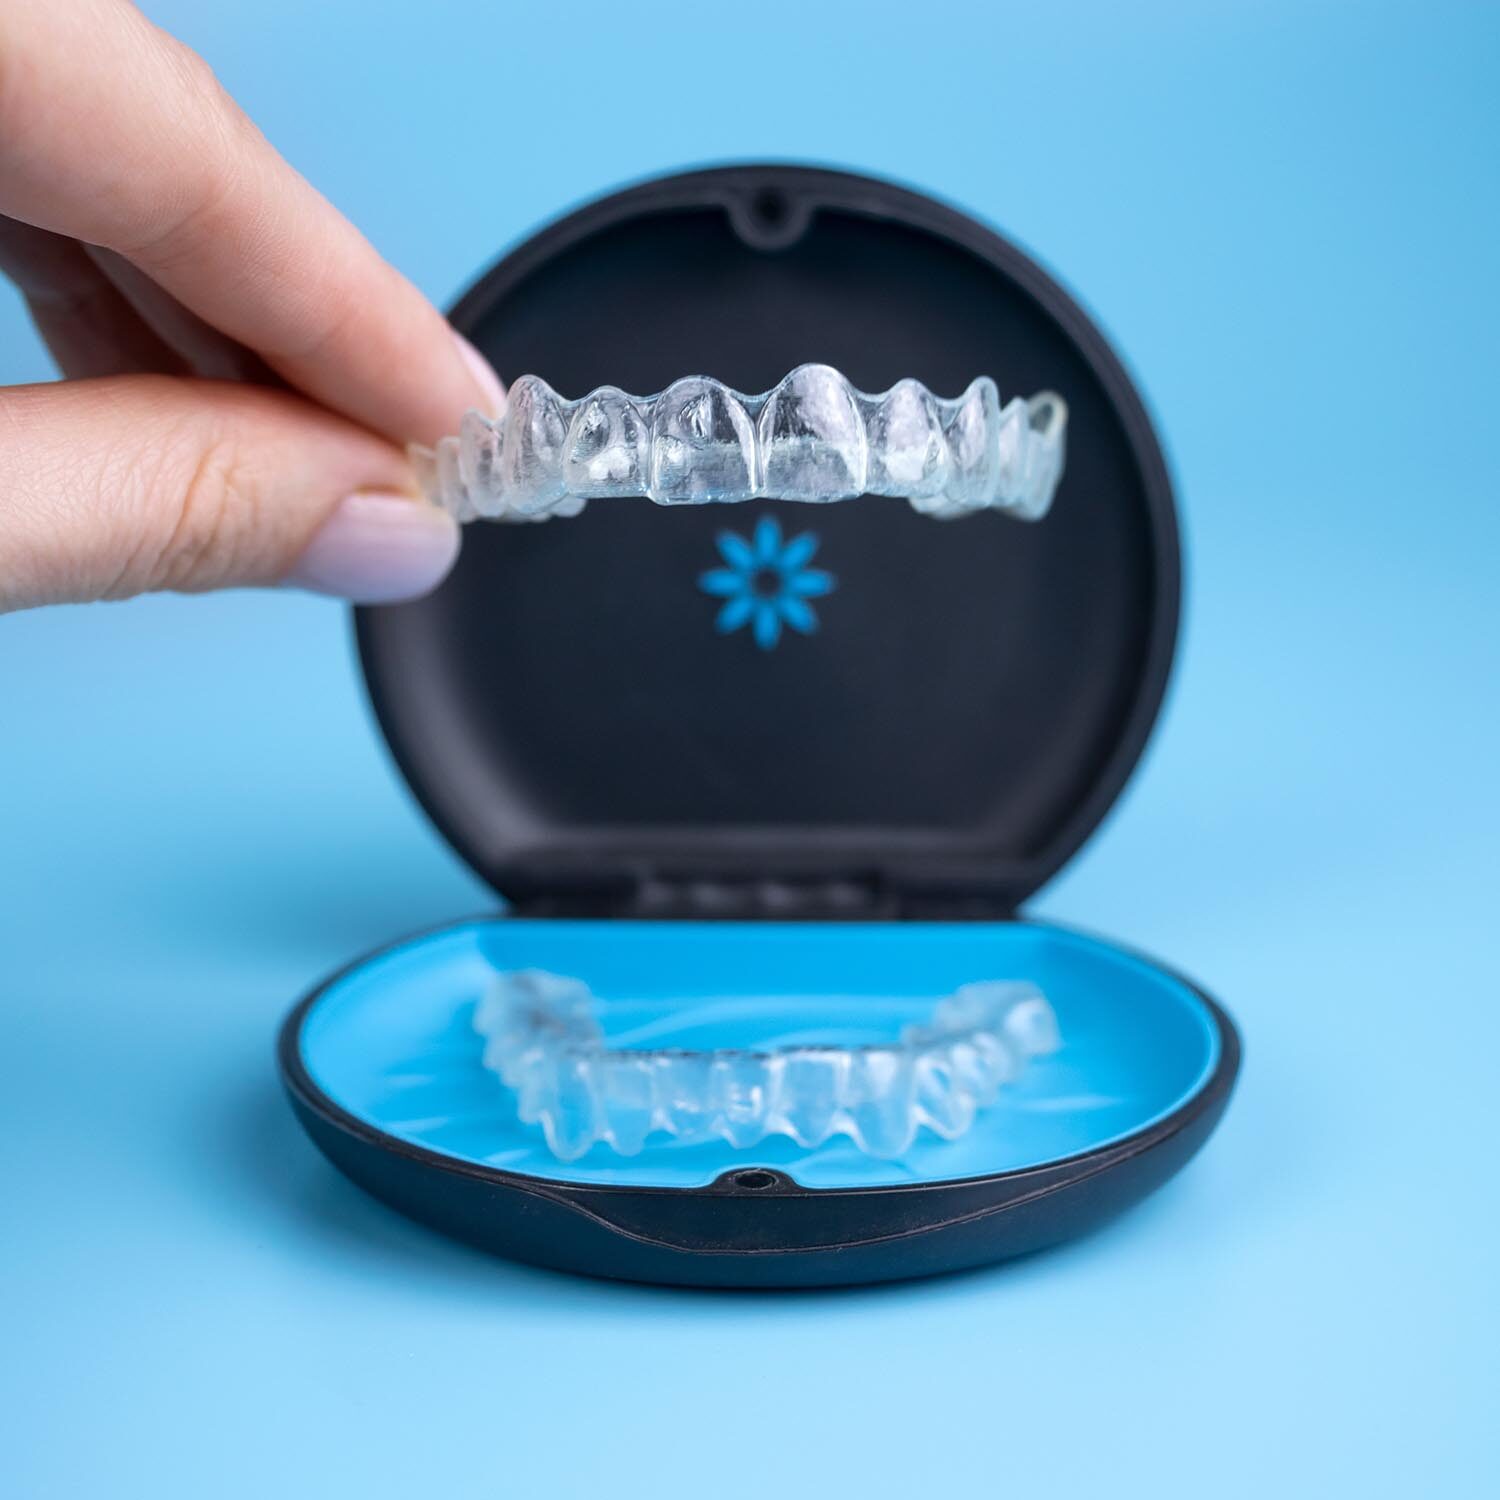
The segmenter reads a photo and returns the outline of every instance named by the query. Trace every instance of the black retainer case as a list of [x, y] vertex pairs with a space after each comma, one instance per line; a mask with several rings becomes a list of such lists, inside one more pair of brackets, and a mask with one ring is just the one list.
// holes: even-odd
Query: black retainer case
[[[873, 1282], [967, 1268], [1039, 1249], [1090, 1230], [1160, 1186], [1196, 1152], [1225, 1110], [1240, 1050], [1231, 1020], [1199, 987], [1127, 948], [1020, 916], [1019, 905], [1076, 851], [1113, 803], [1142, 751], [1168, 679], [1179, 610], [1179, 551], [1170, 480], [1145, 410], [1122, 367], [1075, 301], [1020, 251], [963, 213], [891, 184], [823, 170], [750, 166], [687, 173], [624, 190], [554, 223], [503, 258], [457, 303], [452, 320], [507, 379], [534, 372], [569, 397], [608, 383], [645, 395], [693, 373], [757, 393], [806, 361], [832, 365], [872, 393], [911, 375], [947, 397], [987, 373], [1007, 397], [1053, 389], [1070, 407], [1066, 471], [1051, 515], [1035, 525], [987, 514], [940, 522], [896, 499], [662, 507], [645, 500], [598, 500], [573, 520], [468, 527], [457, 571], [424, 601], [355, 611], [359, 651], [374, 710], [405, 780], [445, 837], [505, 900], [503, 912], [412, 938], [356, 963], [306, 996], [284, 1024], [279, 1063], [294, 1110], [319, 1149], [353, 1181], [409, 1216], [497, 1254], [581, 1273], [681, 1285], [783, 1287]], [[575, 1163], [555, 1160], [486, 1068], [469, 1018], [489, 974], [526, 967], [561, 972], [662, 1016], [689, 1007], [702, 1046], [735, 1045], [735, 996], [939, 996], [974, 979], [1028, 978], [1053, 1002], [1064, 1042], [959, 1141], [924, 1140], [898, 1162], [869, 1159], [845, 1141], [806, 1151], [782, 1137], [744, 1151], [654, 1139], [634, 1158], [598, 1144]], [[748, 630], [725, 630], [702, 583], [727, 530], [749, 538], [768, 516], [787, 543], [810, 532], [831, 583], [810, 630], [787, 630], [770, 650]]]

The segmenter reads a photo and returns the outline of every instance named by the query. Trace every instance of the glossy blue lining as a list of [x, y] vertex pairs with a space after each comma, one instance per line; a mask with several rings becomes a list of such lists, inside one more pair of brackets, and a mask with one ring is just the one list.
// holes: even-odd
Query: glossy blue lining
[[[396, 1137], [459, 1159], [553, 1180], [650, 1186], [697, 1186], [747, 1164], [775, 1166], [808, 1187], [855, 1187], [957, 1179], [1034, 1166], [1097, 1148], [1142, 1129], [1181, 1106], [1209, 1080], [1219, 1057], [1218, 1028], [1202, 999], [1181, 980], [1099, 940], [1036, 924], [874, 924], [590, 922], [496, 918], [469, 922], [408, 942], [358, 965], [333, 982], [308, 1011], [301, 1033], [302, 1062], [319, 1089], [350, 1114]], [[626, 1158], [601, 1145], [574, 1163], [556, 1161], [535, 1127], [519, 1125], [504, 1087], [480, 1063], [481, 1042], [470, 1027], [471, 1007], [494, 968], [538, 967], [581, 977], [602, 998], [606, 1035], [617, 1045], [677, 1045], [696, 1047], [775, 1045], [812, 1036], [853, 1044], [890, 1038], [960, 984], [984, 978], [1027, 978], [1041, 985], [1056, 1009], [1065, 1045], [1057, 1055], [1037, 1060], [962, 1139], [946, 1143], [925, 1132], [897, 1162], [871, 1159], [843, 1139], [811, 1151], [776, 1137], [745, 1153], [720, 1142], [686, 1147], [656, 1136], [638, 1156]], [[770, 1006], [749, 999], [782, 996]]]

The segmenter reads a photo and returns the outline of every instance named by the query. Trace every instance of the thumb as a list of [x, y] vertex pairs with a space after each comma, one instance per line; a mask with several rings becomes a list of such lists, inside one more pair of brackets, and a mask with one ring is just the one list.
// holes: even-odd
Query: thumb
[[115, 599], [153, 590], [199, 591], [234, 586], [288, 583], [366, 603], [420, 596], [441, 581], [458, 553], [458, 529], [449, 516], [412, 496], [411, 476], [400, 452], [377, 436], [298, 397], [241, 384], [145, 375], [0, 389], [0, 611], [44, 603]]

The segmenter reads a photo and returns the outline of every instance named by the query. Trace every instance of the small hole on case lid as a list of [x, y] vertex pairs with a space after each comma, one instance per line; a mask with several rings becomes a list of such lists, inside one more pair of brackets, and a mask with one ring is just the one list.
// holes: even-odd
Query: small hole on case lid
[[799, 241], [808, 229], [813, 210], [810, 202], [773, 183], [731, 197], [726, 207], [735, 233], [745, 244], [758, 251], [775, 252], [787, 249]]
[[768, 228], [776, 228], [785, 223], [789, 213], [789, 204], [784, 194], [774, 188], [765, 188], [758, 192], [753, 201], [753, 210], [756, 217]]
[[764, 1190], [774, 1186], [777, 1180], [773, 1173], [759, 1169], [751, 1169], [735, 1173], [733, 1180], [737, 1187], [754, 1191]]

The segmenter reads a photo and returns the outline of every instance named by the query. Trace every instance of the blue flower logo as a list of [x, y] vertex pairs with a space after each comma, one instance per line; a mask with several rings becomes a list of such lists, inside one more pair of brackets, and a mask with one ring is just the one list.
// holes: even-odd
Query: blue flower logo
[[816, 631], [820, 621], [809, 600], [832, 593], [837, 579], [828, 572], [807, 567], [819, 546], [819, 538], [811, 530], [784, 541], [780, 523], [769, 515], [759, 520], [749, 540], [731, 531], [720, 532], [716, 543], [725, 565], [701, 574], [698, 585], [708, 595], [725, 600], [715, 619], [716, 630], [727, 634], [749, 624], [756, 644], [765, 651], [778, 645], [784, 625], [804, 635]]

